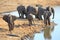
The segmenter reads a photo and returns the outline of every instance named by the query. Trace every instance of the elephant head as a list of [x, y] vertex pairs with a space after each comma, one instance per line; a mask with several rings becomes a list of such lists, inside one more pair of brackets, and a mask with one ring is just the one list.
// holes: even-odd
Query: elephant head
[[53, 18], [51, 19], [54, 19], [54, 13], [55, 15], [54, 10], [52, 7], [48, 6], [47, 8], [46, 6], [46, 10], [51, 11], [49, 12], [53, 13]]
[[44, 13], [45, 9], [41, 7], [38, 7], [38, 12], [36, 16], [37, 19], [42, 20], [43, 20], [42, 16]]
[[26, 14], [25, 11], [25, 6], [21, 5], [17, 7], [18, 15], [19, 13], [19, 18], [22, 17], [20, 18], [24, 18], [24, 14]]
[[3, 20], [7, 22], [8, 23], [10, 23], [10, 21], [14, 22], [17, 18], [18, 19], [17, 17], [9, 14], [8, 15], [4, 15], [3, 18]]

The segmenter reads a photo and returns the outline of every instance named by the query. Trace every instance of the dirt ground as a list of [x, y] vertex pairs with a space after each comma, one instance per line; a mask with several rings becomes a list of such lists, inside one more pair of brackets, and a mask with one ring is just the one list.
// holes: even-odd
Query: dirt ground
[[[0, 40], [21, 40], [22, 37], [29, 35], [31, 38], [34, 33], [38, 33], [45, 28], [43, 28], [44, 26], [44, 24], [42, 20], [40, 21], [35, 20], [33, 24], [35, 25], [29, 26], [27, 25], [29, 24], [28, 21], [26, 19], [22, 20], [24, 19], [16, 20], [15, 22], [15, 26], [13, 32], [12, 30], [12, 34], [15, 34], [11, 36], [9, 34], [8, 25], [1, 17], [0, 20]], [[53, 24], [55, 23], [51, 22], [51, 26], [55, 25]]]

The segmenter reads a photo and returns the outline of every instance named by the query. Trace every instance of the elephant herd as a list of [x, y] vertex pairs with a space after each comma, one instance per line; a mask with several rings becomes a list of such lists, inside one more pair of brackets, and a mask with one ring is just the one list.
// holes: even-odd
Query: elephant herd
[[[49, 25], [50, 25], [50, 17], [52, 14], [53, 12], [53, 20], [54, 18], [54, 9], [53, 8], [49, 6], [45, 8], [39, 6], [35, 6], [39, 8], [36, 10], [36, 8], [32, 6], [29, 5], [29, 7], [28, 5], [26, 9], [25, 6], [21, 5], [22, 6], [18, 6], [17, 9], [19, 15], [20, 16], [18, 17], [23, 19], [24, 17], [24, 13], [26, 17], [27, 20], [28, 18], [29, 23], [32, 24], [33, 16], [34, 15], [36, 16], [34, 17], [40, 20], [43, 20], [42, 18], [42, 14], [43, 15], [45, 25], [47, 25], [47, 20]], [[38, 11], [37, 12], [37, 10], [38, 10]]]
[[[39, 20], [43, 20], [44, 17], [44, 23], [45, 25], [49, 24], [50, 26], [50, 17], [52, 14], [53, 12], [53, 19], [54, 17], [54, 9], [53, 8], [49, 6], [45, 8], [39, 7], [38, 5], [38, 12], [35, 7], [29, 5], [29, 7], [28, 5], [26, 9], [25, 6], [21, 5], [17, 7], [18, 15], [19, 13], [19, 18], [24, 19], [24, 15], [27, 16], [25, 18], [28, 19], [29, 23], [29, 26], [32, 25], [33, 17], [34, 14], [36, 19], [37, 18]], [[16, 17], [9, 14], [10, 15], [5, 15], [3, 16], [3, 20], [7, 22], [9, 27], [9, 31], [11, 32], [14, 28], [14, 22], [17, 18]], [[43, 15], [43, 19], [42, 17]]]

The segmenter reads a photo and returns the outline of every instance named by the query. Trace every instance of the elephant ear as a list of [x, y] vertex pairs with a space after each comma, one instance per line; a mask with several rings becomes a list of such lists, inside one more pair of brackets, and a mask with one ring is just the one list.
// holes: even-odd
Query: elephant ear
[[10, 23], [10, 19], [9, 15], [4, 15], [3, 18], [4, 21], [8, 23]]
[[49, 7], [50, 6], [46, 7], [46, 10], [49, 11]]
[[14, 21], [18, 18], [16, 16], [12, 16], [12, 20]]

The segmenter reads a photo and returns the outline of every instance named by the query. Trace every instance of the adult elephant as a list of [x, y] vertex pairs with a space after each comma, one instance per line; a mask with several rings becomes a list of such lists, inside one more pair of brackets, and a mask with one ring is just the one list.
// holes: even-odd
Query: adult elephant
[[49, 24], [50, 26], [50, 20], [51, 12], [46, 10], [46, 12], [45, 10], [43, 15], [44, 17], [44, 23], [45, 25]]
[[38, 7], [38, 12], [36, 16], [36, 18], [39, 18], [37, 19], [42, 20], [42, 16], [45, 10], [44, 8], [40, 7]]
[[44, 11], [46, 11], [46, 10], [51, 12], [51, 15], [53, 12], [53, 19], [54, 17], [54, 9], [52, 7], [48, 6], [49, 7], [45, 7], [47, 8], [45, 9], [41, 7], [38, 7], [38, 14], [36, 15], [39, 20], [42, 20], [42, 15], [44, 15]]
[[19, 18], [23, 18], [22, 19], [24, 18], [24, 14], [27, 15], [26, 12], [25, 6], [21, 5], [17, 7], [18, 15], [19, 13]]
[[33, 25], [32, 24], [33, 19], [33, 15], [36, 15], [36, 9], [35, 8], [31, 6], [27, 6], [27, 18], [29, 22], [29, 26]]
[[27, 18], [29, 22], [29, 26], [31, 26], [33, 21], [33, 14], [31, 13], [27, 15]]
[[54, 18], [54, 9], [52, 7], [48, 6], [49, 7], [45, 7], [47, 8], [45, 9], [41, 7], [38, 7], [38, 14], [36, 15], [39, 20], [42, 20], [42, 14], [44, 19], [44, 24], [47, 25], [47, 21], [50, 26], [50, 17], [52, 14], [53, 12], [53, 20]]
[[15, 16], [13, 16], [9, 14], [10, 15], [5, 15], [3, 16], [3, 20], [8, 23], [10, 34], [11, 32], [14, 28], [14, 21], [18, 18]]

